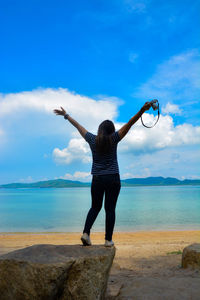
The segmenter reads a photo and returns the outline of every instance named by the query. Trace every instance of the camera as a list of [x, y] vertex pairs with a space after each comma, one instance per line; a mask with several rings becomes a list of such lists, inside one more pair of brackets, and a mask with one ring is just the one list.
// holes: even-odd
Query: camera
[[159, 103], [157, 99], [154, 99], [150, 101], [151, 106], [153, 109], [154, 110], [158, 110], [159, 106]]
[[153, 126], [149, 126], [145, 125], [143, 121], [142, 116], [141, 117], [141, 121], [143, 126], [147, 128], [151, 128], [155, 126], [159, 119], [160, 115], [159, 103], [157, 99], [154, 99], [148, 102], [150, 104], [154, 111], [157, 110], [158, 110], [158, 114], [157, 119], [154, 125]]

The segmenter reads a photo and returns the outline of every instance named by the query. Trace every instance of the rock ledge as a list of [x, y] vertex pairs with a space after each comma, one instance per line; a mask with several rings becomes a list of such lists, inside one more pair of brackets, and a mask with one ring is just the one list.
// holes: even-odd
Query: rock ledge
[[0, 290], [1, 300], [22, 300], [43, 299], [47, 300], [82, 299], [95, 300], [100, 299], [104, 299], [106, 290], [109, 273], [116, 251], [115, 247], [111, 248], [106, 248], [101, 245], [95, 245], [87, 247], [79, 245], [55, 245], [44, 244], [40, 245], [36, 245], [8, 253], [0, 256]]

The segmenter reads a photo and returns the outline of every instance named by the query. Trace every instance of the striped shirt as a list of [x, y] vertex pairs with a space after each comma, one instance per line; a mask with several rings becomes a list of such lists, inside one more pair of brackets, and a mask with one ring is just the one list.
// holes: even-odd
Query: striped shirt
[[99, 175], [114, 174], [119, 173], [119, 170], [117, 158], [117, 146], [120, 139], [118, 132], [114, 132], [112, 135], [112, 145], [111, 150], [110, 152], [105, 154], [101, 154], [96, 151], [96, 135], [93, 134], [89, 132], [87, 132], [85, 136], [85, 140], [89, 143], [90, 148], [92, 152], [93, 161], [92, 166], [91, 174], [95, 175]]

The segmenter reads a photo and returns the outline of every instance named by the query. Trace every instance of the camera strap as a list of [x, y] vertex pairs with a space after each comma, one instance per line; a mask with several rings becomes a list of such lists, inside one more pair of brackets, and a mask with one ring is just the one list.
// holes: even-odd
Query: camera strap
[[153, 126], [149, 126], [145, 125], [143, 121], [142, 116], [141, 117], [141, 121], [143, 126], [147, 128], [152, 128], [156, 125], [158, 121], [160, 116], [159, 103], [158, 104], [158, 114], [157, 119], [154, 125]]

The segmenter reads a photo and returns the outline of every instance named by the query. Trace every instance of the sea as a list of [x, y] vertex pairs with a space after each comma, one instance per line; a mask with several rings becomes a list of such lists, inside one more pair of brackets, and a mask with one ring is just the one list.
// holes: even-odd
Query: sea
[[[10, 233], [15, 232], [82, 232], [87, 214], [91, 206], [91, 201], [90, 188], [84, 187], [82, 188], [48, 188], [0, 189], [0, 232]], [[122, 187], [119, 196], [116, 207], [115, 231], [124, 232], [178, 230], [200, 230], [200, 186], [138, 186], [136, 187]], [[104, 201], [102, 208], [90, 232], [105, 232], [105, 218]]]

